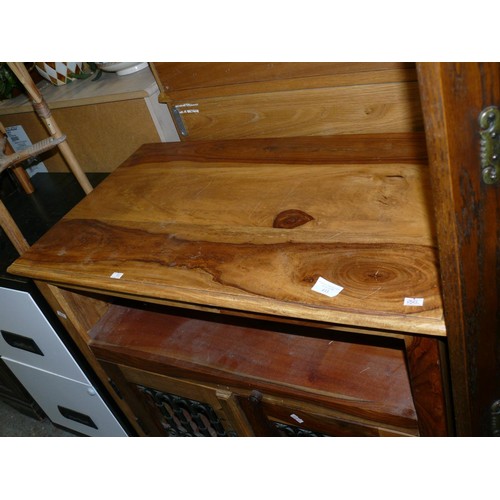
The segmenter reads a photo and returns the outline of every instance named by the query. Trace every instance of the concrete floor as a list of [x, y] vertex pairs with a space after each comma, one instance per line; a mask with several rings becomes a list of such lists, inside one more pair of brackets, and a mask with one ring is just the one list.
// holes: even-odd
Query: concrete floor
[[61, 429], [53, 425], [49, 419], [39, 421], [33, 418], [27, 416], [0, 400], [0, 437], [74, 437], [76, 435]]

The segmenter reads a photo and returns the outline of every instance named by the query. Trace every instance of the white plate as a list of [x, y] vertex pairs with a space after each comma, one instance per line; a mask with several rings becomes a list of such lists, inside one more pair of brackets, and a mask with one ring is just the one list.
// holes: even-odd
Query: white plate
[[116, 72], [120, 76], [131, 74], [140, 71], [148, 66], [148, 62], [103, 62], [101, 63], [97, 63], [97, 67], [102, 70], [108, 72]]

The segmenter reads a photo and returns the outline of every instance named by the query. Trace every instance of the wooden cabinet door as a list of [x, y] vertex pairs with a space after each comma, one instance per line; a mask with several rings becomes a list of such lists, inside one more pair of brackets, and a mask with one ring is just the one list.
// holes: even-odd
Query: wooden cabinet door
[[383, 424], [355, 419], [346, 415], [342, 415], [321, 405], [310, 404], [297, 400], [288, 400], [255, 390], [247, 396], [242, 395], [236, 396], [241, 407], [245, 412], [248, 421], [252, 427], [255, 435], [267, 437], [364, 437], [387, 436], [411, 436], [417, 435], [417, 429], [396, 429]]
[[452, 390], [457, 434], [464, 436], [485, 436], [500, 432], [492, 427], [492, 407], [500, 397], [500, 314], [500, 251], [500, 179], [494, 184], [486, 184], [482, 178], [479, 114], [488, 106], [500, 106], [500, 63], [422, 63], [417, 66], [425, 126], [436, 219], [445, 317], [447, 328]]
[[252, 436], [253, 432], [250, 428], [243, 412], [240, 408], [234, 395], [228, 390], [220, 389], [192, 381], [174, 378], [137, 369], [130, 367], [102, 361], [103, 366], [113, 382], [118, 392], [126, 401], [136, 416], [140, 425], [148, 436], [176, 436], [220, 437]]

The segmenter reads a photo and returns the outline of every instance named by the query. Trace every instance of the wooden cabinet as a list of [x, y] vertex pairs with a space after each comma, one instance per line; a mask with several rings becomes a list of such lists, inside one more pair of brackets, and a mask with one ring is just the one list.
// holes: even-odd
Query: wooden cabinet
[[[477, 117], [483, 106], [499, 101], [499, 65], [419, 64], [416, 69], [406, 65], [244, 65], [154, 65], [164, 96], [177, 110], [189, 132], [180, 143], [144, 145], [9, 268], [11, 272], [33, 277], [108, 389], [119, 391], [116, 400], [140, 434], [168, 433], [167, 415], [179, 408], [205, 406], [205, 420], [218, 422], [227, 434], [247, 435], [309, 433], [332, 435], [491, 435], [491, 405], [499, 398], [498, 353], [498, 187], [481, 184]], [[306, 109], [294, 108], [290, 97], [301, 97], [303, 89], [315, 96]], [[328, 110], [350, 103], [350, 111], [333, 114], [320, 111], [323, 93], [329, 94]], [[282, 105], [283, 113], [265, 111]], [[257, 111], [245, 124], [248, 109]]]
[[118, 392], [131, 407], [141, 428], [147, 436], [191, 437], [228, 437], [252, 435], [243, 413], [231, 391], [219, 389], [203, 382], [195, 382], [153, 373], [123, 365], [117, 365], [101, 360], [101, 363], [107, 372]]
[[[133, 299], [128, 311], [116, 313], [120, 322], [100, 330], [115, 358], [104, 352], [98, 337], [89, 346], [104, 361], [117, 364], [125, 379], [130, 378], [129, 368], [210, 385], [213, 391], [230, 390], [241, 406], [254, 390], [263, 395], [261, 409], [267, 420], [277, 418], [273, 398], [284, 398], [291, 415], [304, 406], [324, 427], [327, 419], [365, 431], [439, 435], [447, 433], [444, 381], [439, 359], [439, 347], [446, 337], [431, 223], [425, 218], [412, 222], [412, 212], [427, 213], [426, 175], [413, 140], [397, 135], [393, 143], [368, 136], [350, 137], [197, 142], [147, 145], [108, 178], [12, 266], [13, 271], [49, 281], [62, 317], [77, 330], [88, 351], [89, 338], [116, 308], [110, 297]], [[133, 320], [140, 301], [160, 304], [165, 315], [171, 306], [187, 307], [192, 317], [201, 309], [212, 314], [210, 326], [181, 334], [182, 349], [169, 341], [169, 326], [145, 328], [153, 319], [145, 314]], [[267, 326], [244, 331], [226, 327], [228, 320], [239, 317], [267, 322]], [[427, 363], [415, 363], [420, 349], [409, 348], [416, 337], [431, 355]], [[322, 279], [344, 288], [335, 297], [316, 286]], [[217, 355], [228, 358], [219, 367], [197, 356]], [[423, 297], [424, 303], [417, 308], [405, 305], [405, 297]], [[178, 366], [176, 359], [185, 361], [180, 378], [167, 367]], [[259, 354], [262, 365], [245, 365], [246, 356], [251, 360]], [[369, 154], [369, 145], [383, 154], [375, 162]], [[189, 351], [205, 338], [207, 345], [199, 352]], [[397, 348], [375, 347], [383, 342], [397, 342]], [[157, 383], [151, 388], [136, 376], [134, 381], [152, 389], [164, 391]], [[348, 160], [365, 156], [362, 165]], [[340, 331], [346, 338], [337, 344]], [[93, 298], [77, 292], [92, 292]], [[262, 371], [267, 361], [269, 372]]]

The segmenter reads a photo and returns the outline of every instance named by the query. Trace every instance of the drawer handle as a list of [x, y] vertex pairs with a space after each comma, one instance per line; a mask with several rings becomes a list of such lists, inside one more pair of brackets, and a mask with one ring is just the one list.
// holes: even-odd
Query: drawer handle
[[39, 355], [44, 356], [44, 354], [36, 343], [32, 338], [6, 331], [2, 330], [1, 331], [2, 336], [6, 343], [13, 347], [33, 353]]
[[265, 436], [270, 437], [279, 436], [277, 431], [269, 421], [262, 405], [263, 395], [258, 390], [253, 390], [246, 400], [240, 398], [240, 404], [243, 408], [246, 414], [248, 420], [254, 431], [257, 436]]
[[97, 425], [94, 422], [88, 415], [70, 409], [62, 406], [58, 405], [58, 409], [62, 416], [68, 419], [76, 422], [93, 428], [98, 429]]

